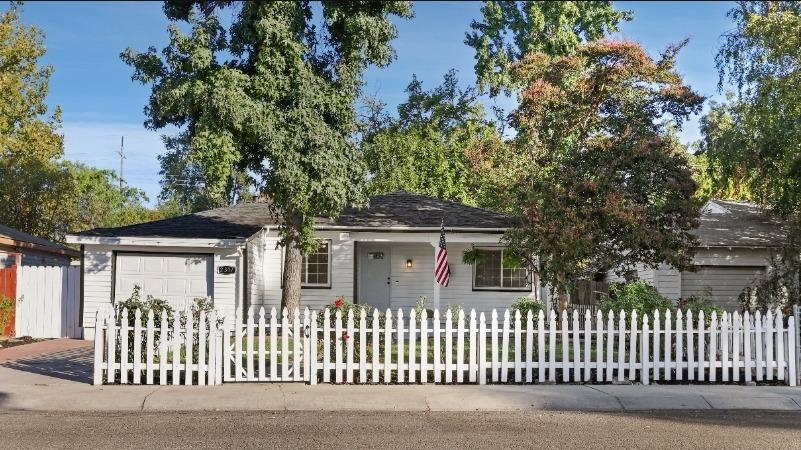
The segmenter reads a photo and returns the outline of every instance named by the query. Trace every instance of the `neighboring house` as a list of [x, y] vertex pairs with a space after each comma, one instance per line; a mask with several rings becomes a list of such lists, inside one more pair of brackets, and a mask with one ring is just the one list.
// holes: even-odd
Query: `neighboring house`
[[61, 266], [70, 265], [72, 259], [80, 258], [79, 252], [64, 245], [46, 239], [40, 238], [4, 225], [0, 225], [0, 268], [10, 267], [14, 265], [21, 266]]
[[655, 286], [662, 295], [674, 300], [687, 299], [693, 296], [709, 295], [711, 301], [729, 310], [739, 309], [739, 296], [747, 288], [754, 286], [770, 269], [770, 259], [783, 244], [786, 234], [781, 221], [768, 215], [756, 205], [745, 202], [712, 199], [702, 207], [699, 227], [692, 232], [700, 240], [693, 261], [696, 271], [680, 272], [674, 268], [664, 265], [655, 270], [645, 268], [638, 270], [638, 277]]
[[[429, 307], [444, 308], [453, 303], [483, 311], [508, 307], [519, 297], [541, 298], [537, 280], [524, 269], [504, 267], [500, 238], [511, 222], [507, 216], [457, 203], [404, 192], [370, 197], [369, 206], [361, 209], [347, 208], [336, 221], [319, 217], [315, 222], [315, 233], [321, 244], [317, 253], [303, 257], [301, 304], [313, 308], [321, 308], [340, 295], [358, 303], [380, 308], [413, 307], [420, 296], [427, 297]], [[281, 295], [282, 250], [278, 245], [277, 226], [266, 203], [248, 203], [132, 226], [92, 230], [68, 237], [68, 242], [81, 245], [83, 250], [83, 322], [85, 338], [93, 337], [95, 313], [111, 304], [129, 297], [134, 285], [141, 285], [142, 294], [167, 299], [179, 308], [199, 297], [212, 297], [218, 310], [229, 316], [238, 307], [279, 307]], [[433, 281], [434, 257], [440, 235], [440, 223], [444, 219], [451, 274], [449, 287], [441, 287]], [[463, 251], [474, 247], [484, 249], [486, 256], [473, 265], [462, 264]]]

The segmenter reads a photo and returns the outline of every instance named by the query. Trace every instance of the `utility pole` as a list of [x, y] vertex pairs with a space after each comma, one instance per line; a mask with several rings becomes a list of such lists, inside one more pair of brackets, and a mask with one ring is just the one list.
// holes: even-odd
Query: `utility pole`
[[120, 158], [120, 171], [119, 176], [120, 188], [121, 193], [124, 188], [124, 177], [123, 173], [124, 167], [124, 158], [125, 160], [124, 151], [124, 136], [121, 136], [121, 142], [120, 149], [118, 154]]

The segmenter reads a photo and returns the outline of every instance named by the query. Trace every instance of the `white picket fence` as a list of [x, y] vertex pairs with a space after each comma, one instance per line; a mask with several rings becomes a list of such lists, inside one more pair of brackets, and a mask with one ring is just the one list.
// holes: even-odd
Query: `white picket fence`
[[[278, 315], [274, 307], [268, 314], [263, 308], [242, 317], [240, 311], [220, 329], [210, 322], [205, 329], [190, 330], [194, 336], [207, 338], [201, 356], [208, 352], [207, 360], [193, 364], [189, 339], [174, 339], [159, 347], [158, 363], [153, 362], [152, 353], [137, 353], [144, 332], [147, 350], [152, 348], [152, 323], [130, 329], [126, 318], [120, 325], [104, 323], [102, 337], [97, 337], [95, 382], [116, 382], [153, 383], [152, 371], [159, 370], [159, 382], [166, 385], [168, 372], [174, 384], [194, 384], [192, 373], [209, 385], [227, 381], [288, 381], [316, 383], [532, 383], [583, 382], [606, 383], [619, 381], [738, 383], [767, 382], [797, 385], [797, 341], [796, 318], [776, 312], [714, 315], [709, 319], [686, 312], [656, 314], [652, 317], [579, 314], [522, 315], [505, 310], [500, 318], [495, 310], [490, 315], [447, 311], [443, 316], [436, 309], [430, 319], [423, 310], [418, 317], [414, 310], [379, 313], [361, 310], [359, 315], [304, 310]], [[186, 332], [176, 320], [172, 328], [162, 321], [161, 334], [184, 336]], [[115, 339], [119, 339], [120, 348], [132, 348], [133, 360], [128, 362], [128, 352], [110, 352], [117, 347]], [[190, 355], [185, 361], [166, 357], [168, 349], [172, 355]]]
[[93, 382], [97, 385], [105, 383], [179, 385], [216, 385], [222, 383], [222, 340], [215, 312], [207, 316], [202, 310], [197, 318], [197, 326], [193, 326], [193, 314], [188, 311], [184, 312], [185, 324], [181, 323], [181, 314], [173, 314], [171, 324], [166, 314], [162, 314], [159, 325], [155, 326], [153, 314], [148, 314], [146, 320], [142, 321], [142, 312], [138, 308], [133, 314], [133, 326], [130, 326], [129, 311], [125, 308], [117, 318], [114, 314], [98, 312], [94, 346], [94, 369]]
[[29, 336], [37, 338], [81, 338], [81, 329], [79, 325], [80, 297], [80, 266], [22, 266], [18, 271], [17, 296], [15, 326], [16, 336]]

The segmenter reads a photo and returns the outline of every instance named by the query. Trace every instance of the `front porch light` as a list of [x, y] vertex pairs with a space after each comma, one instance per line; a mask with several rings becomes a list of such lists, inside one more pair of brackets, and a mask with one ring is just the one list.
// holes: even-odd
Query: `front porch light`
[[406, 268], [409, 269], [413, 268], [413, 260], [411, 259], [407, 259], [406, 262]]

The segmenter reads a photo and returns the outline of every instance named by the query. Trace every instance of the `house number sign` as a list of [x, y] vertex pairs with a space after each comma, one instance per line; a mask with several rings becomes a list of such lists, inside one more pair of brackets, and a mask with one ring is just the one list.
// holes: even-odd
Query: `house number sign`
[[219, 266], [217, 270], [219, 274], [225, 274], [223, 275], [233, 274], [237, 271], [236, 270], [235, 266]]

